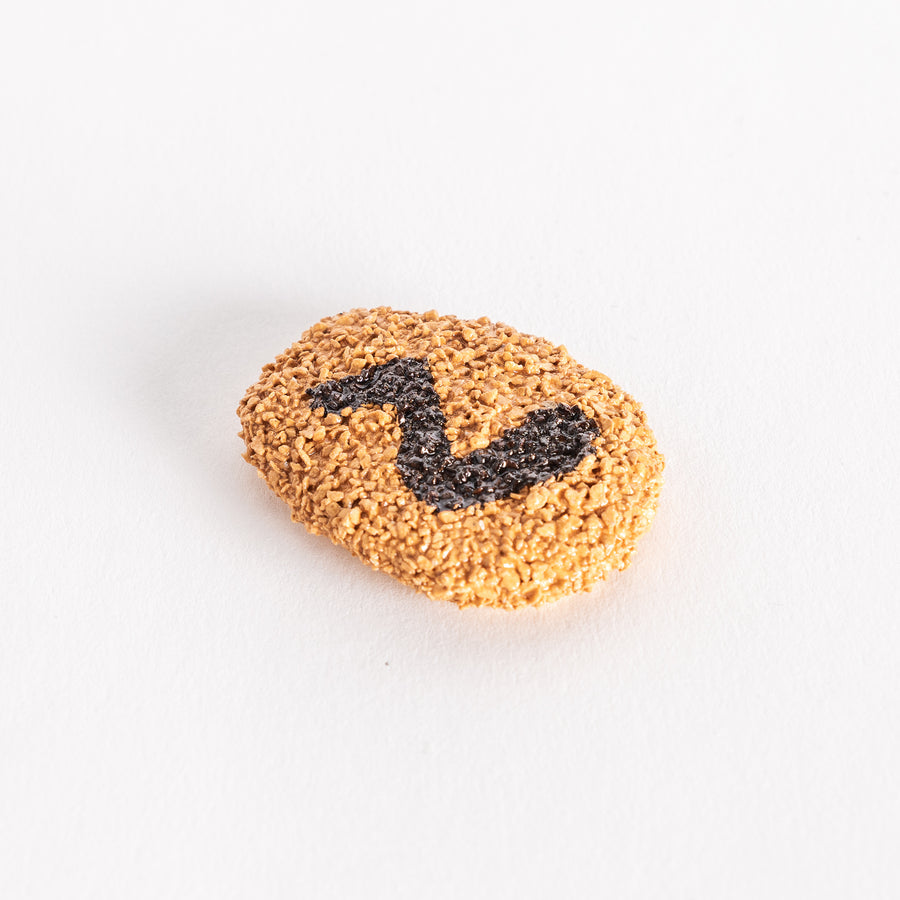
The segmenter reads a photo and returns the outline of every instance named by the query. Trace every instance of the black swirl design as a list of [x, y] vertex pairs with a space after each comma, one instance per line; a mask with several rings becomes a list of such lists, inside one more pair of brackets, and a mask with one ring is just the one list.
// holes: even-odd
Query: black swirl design
[[502, 499], [526, 488], [563, 475], [573, 470], [592, 450], [592, 443], [599, 433], [599, 427], [577, 407], [561, 404], [532, 411], [521, 425], [502, 434], [486, 448], [473, 451], [462, 457], [453, 456], [445, 430], [446, 422], [428, 365], [416, 358], [398, 358], [383, 364], [370, 366], [357, 375], [322, 382], [307, 393], [314, 408], [323, 407], [327, 413], [340, 414], [343, 409], [394, 404], [402, 435], [396, 463], [404, 482], [417, 498], [438, 510], [457, 509]]

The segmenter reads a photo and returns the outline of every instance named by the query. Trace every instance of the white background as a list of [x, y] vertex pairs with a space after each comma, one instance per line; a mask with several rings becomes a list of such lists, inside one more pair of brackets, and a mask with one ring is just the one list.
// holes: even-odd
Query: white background
[[[900, 6], [887, 2], [603, 3], [109, 2], [10, 4], [0, 26], [0, 298], [2, 302], [0, 709], [0, 895], [5, 898], [544, 897], [896, 897], [900, 888], [898, 513], [900, 222]], [[303, 530], [242, 460], [235, 406], [262, 366], [323, 315], [374, 304], [492, 318], [553, 339], [641, 399], [668, 463], [660, 513], [629, 569], [592, 593], [514, 615], [430, 602]]]

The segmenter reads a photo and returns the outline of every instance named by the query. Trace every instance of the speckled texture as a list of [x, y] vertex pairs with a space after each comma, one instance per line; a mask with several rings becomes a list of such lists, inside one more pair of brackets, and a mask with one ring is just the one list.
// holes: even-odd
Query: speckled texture
[[327, 413], [342, 414], [345, 409], [352, 411], [364, 405], [393, 406], [403, 435], [395, 462], [405, 484], [417, 498], [437, 510], [458, 509], [505, 498], [518, 491], [571, 472], [584, 457], [593, 451], [591, 444], [600, 429], [576, 406], [557, 405], [529, 412], [522, 424], [493, 440], [487, 448], [474, 450], [462, 457], [453, 455], [445, 433], [446, 423], [427, 363], [408, 356], [365, 368], [360, 375], [325, 381], [307, 391], [313, 409], [322, 408]]
[[[603, 375], [575, 363], [563, 348], [485, 319], [465, 321], [431, 312], [423, 315], [382, 308], [356, 310], [320, 321], [265, 370], [238, 407], [248, 460], [310, 532], [326, 534], [366, 562], [437, 599], [510, 608], [540, 603], [590, 586], [610, 572], [627, 566], [637, 539], [650, 525], [657, 503], [664, 463], [640, 406]], [[571, 442], [572, 470], [538, 483], [519, 483], [500, 472], [499, 460], [532, 453], [530, 470], [540, 470], [531, 440], [543, 428], [555, 429], [553, 443]], [[439, 460], [426, 463], [411, 437], [425, 432]], [[365, 393], [376, 370], [397, 377], [392, 387]], [[415, 377], [431, 383], [407, 395]], [[460, 485], [475, 492], [461, 503]]]

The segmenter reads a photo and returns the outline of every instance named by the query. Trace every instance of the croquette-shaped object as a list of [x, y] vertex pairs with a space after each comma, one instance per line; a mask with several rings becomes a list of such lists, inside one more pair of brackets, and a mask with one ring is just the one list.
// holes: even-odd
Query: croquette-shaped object
[[238, 406], [247, 459], [312, 534], [324, 533], [365, 562], [438, 600], [510, 608], [533, 605], [588, 588], [611, 571], [627, 566], [638, 537], [648, 528], [656, 509], [664, 461], [638, 404], [603, 375], [574, 362], [564, 348], [485, 318], [470, 322], [432, 312], [418, 314], [385, 308], [356, 310], [321, 320], [264, 370]]

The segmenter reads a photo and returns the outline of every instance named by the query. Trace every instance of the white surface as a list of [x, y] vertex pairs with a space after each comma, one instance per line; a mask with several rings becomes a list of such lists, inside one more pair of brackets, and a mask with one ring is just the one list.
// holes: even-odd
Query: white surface
[[[19, 3], [0, 30], [2, 373], [2, 623], [0, 643], [0, 893], [4, 898], [471, 897], [891, 897], [900, 891], [897, 451], [900, 209], [900, 7], [885, 3], [512, 4], [179, 3]], [[376, 304], [494, 318], [565, 344], [578, 360], [606, 372], [643, 402], [669, 464], [661, 511], [630, 569], [595, 592], [535, 611], [507, 614], [429, 602], [300, 529], [242, 460], [234, 407], [261, 367], [324, 314]]]

